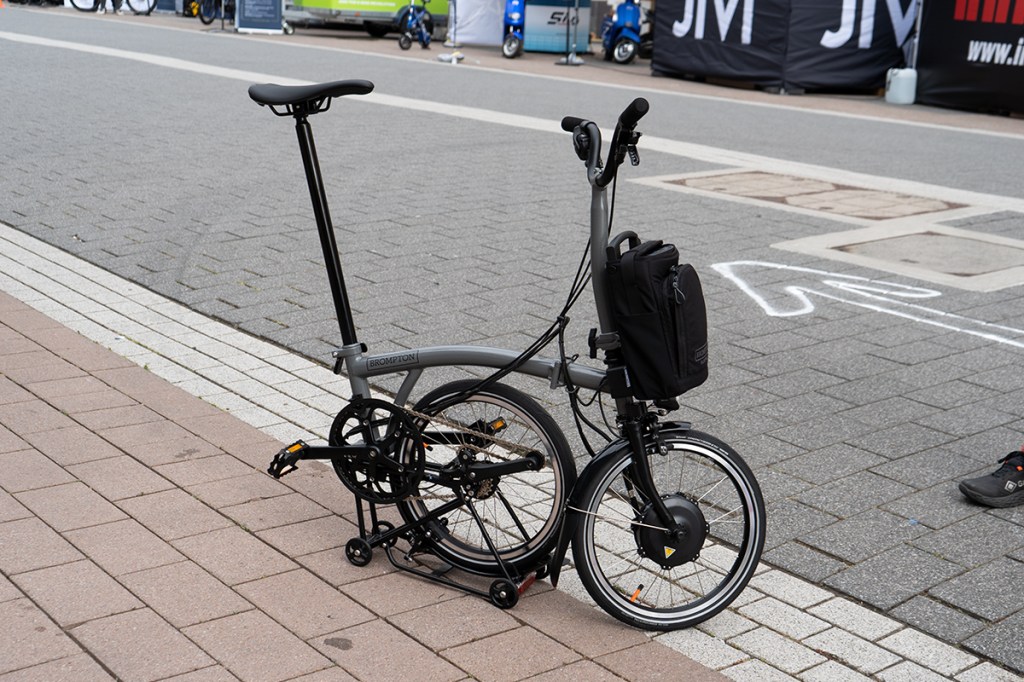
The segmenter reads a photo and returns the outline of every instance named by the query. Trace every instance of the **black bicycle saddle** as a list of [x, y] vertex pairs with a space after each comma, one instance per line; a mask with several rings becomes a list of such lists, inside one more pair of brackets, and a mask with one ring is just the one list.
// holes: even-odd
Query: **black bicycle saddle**
[[261, 105], [294, 107], [317, 102], [324, 99], [354, 94], [359, 95], [369, 94], [374, 88], [374, 83], [364, 80], [340, 80], [326, 83], [303, 85], [255, 84], [249, 87], [248, 91], [250, 98]]

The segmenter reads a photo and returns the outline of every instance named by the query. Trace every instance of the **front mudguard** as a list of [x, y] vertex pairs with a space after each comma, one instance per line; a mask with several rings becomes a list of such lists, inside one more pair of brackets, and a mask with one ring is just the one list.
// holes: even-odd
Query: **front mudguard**
[[[604, 468], [603, 464], [618, 457], [631, 446], [625, 439], [619, 438], [606, 446], [586, 465], [580, 473], [569, 497], [555, 550], [551, 556], [547, 571], [553, 586], [557, 587], [560, 571], [570, 543], [574, 536], [583, 512], [581, 511], [584, 497], [594, 480]], [[658, 433], [659, 439], [674, 436], [684, 436], [693, 429], [689, 422], [665, 422], [659, 424]], [[644, 443], [646, 447], [653, 445], [653, 435], [648, 430], [644, 435]]]

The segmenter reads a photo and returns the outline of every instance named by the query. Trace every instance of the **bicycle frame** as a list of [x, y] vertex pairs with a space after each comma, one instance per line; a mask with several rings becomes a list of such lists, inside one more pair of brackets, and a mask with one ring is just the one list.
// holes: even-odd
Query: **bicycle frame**
[[[273, 102], [256, 100], [269, 105], [278, 116], [290, 115], [295, 118], [296, 132], [343, 346], [334, 352], [334, 372], [348, 377], [354, 400], [371, 398], [370, 378], [403, 372], [407, 373], [393, 401], [398, 407], [406, 404], [423, 371], [431, 367], [454, 366], [507, 367], [520, 353], [503, 349], [463, 345], [437, 346], [371, 355], [358, 339], [308, 115], [329, 108], [330, 96], [297, 104], [279, 102], [287, 111], [278, 113]], [[591, 185], [591, 240], [590, 253], [593, 290], [600, 326], [597, 347], [605, 351], [606, 371], [551, 359], [533, 357], [514, 370], [519, 373], [547, 379], [553, 388], [565, 383], [566, 375], [573, 384], [598, 392], [625, 380], [624, 369], [617, 353], [617, 339], [610, 309], [605, 272], [610, 217], [607, 190], [627, 152], [635, 159], [637, 134], [631, 130], [647, 109], [646, 100], [638, 99], [623, 114], [613, 136], [607, 166], [602, 166], [600, 129], [593, 122], [566, 118], [562, 128], [572, 131], [581, 158], [586, 157], [588, 181]], [[659, 425], [644, 403], [627, 396], [615, 398], [617, 418], [622, 430], [621, 437], [604, 448], [593, 461], [619, 454], [628, 447], [633, 454], [634, 479], [644, 499], [650, 503], [670, 535], [679, 531], [680, 527], [657, 493], [647, 458], [648, 449], [657, 441]], [[277, 454], [269, 472], [277, 477], [293, 469], [299, 459], [331, 459], [336, 457], [365, 455], [370, 448], [363, 446], [309, 446], [300, 441]], [[367, 537], [362, 501], [357, 506], [361, 538], [376, 546], [388, 547], [396, 538], [464, 504], [475, 517], [472, 505], [457, 493], [457, 498], [416, 522]], [[580, 515], [572, 509], [577, 487], [570, 494], [568, 506], [563, 516], [556, 549], [544, 569], [556, 584], [562, 562]], [[413, 571], [429, 579], [479, 595], [478, 590], [435, 575]], [[528, 468], [529, 455], [502, 466], [503, 475]], [[499, 566], [509, 580], [519, 582], [504, 565], [497, 550], [486, 540]], [[373, 87], [348, 84], [343, 94], [366, 94]], [[669, 423], [659, 428], [675, 432], [689, 430], [688, 423]], [[369, 501], [372, 527], [378, 527], [374, 502]], [[389, 561], [403, 570], [412, 570], [398, 565], [388, 552]], [[483, 522], [478, 519], [484, 538], [488, 538]], [[625, 395], [624, 391], [612, 391], [614, 396]], [[588, 479], [585, 468], [580, 481]]]

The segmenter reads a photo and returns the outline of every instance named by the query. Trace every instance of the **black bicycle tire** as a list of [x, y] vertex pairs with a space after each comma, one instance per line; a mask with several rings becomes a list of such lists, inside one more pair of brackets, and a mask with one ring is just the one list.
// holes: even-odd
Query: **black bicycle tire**
[[199, 0], [198, 16], [201, 22], [205, 25], [212, 24], [216, 17], [219, 4], [216, 0]]
[[[688, 454], [701, 458], [700, 465], [706, 460], [721, 469], [720, 485], [728, 478], [743, 509], [742, 540], [733, 548], [725, 542], [706, 544], [701, 552], [712, 557], [696, 557], [712, 564], [720, 552], [735, 552], [735, 560], [712, 589], [706, 590], [700, 573], [705, 570], [712, 574], [722, 567], [701, 570], [697, 560], [681, 565], [670, 580], [663, 580], [669, 587], [651, 585], [661, 571], [664, 576], [677, 569], [663, 569], [640, 552], [626, 556], [620, 548], [631, 543], [635, 547], [636, 520], [621, 512], [631, 512], [621, 492], [607, 493], [628, 468], [632, 455], [628, 448], [623, 448], [619, 455], [603, 463], [580, 498], [581, 518], [573, 538], [573, 559], [581, 582], [598, 606], [617, 619], [632, 626], [649, 630], [674, 630], [693, 626], [712, 617], [724, 609], [743, 591], [757, 567], [764, 544], [766, 521], [764, 501], [754, 475], [742, 459], [730, 446], [706, 434], [691, 430], [685, 434], [662, 434], [664, 443], [669, 449], [666, 458], [685, 458]], [[665, 607], [644, 602], [671, 600], [688, 590], [696, 596], [689, 602]], [[608, 556], [608, 566], [614, 565], [615, 576], [609, 577], [602, 571], [599, 556]], [[714, 502], [695, 495], [688, 498], [709, 508]], [[658, 485], [662, 497], [676, 493], [665, 485]], [[651, 454], [652, 466], [661, 466], [660, 454]], [[616, 509], [610, 513], [600, 511], [603, 503]], [[717, 486], [714, 495], [721, 495], [730, 489]], [[721, 516], [712, 523], [736, 523]], [[601, 542], [615, 547], [615, 551], [598, 547]], [[609, 540], [617, 531], [619, 543]], [[674, 473], [662, 479], [663, 483], [674, 478]], [[710, 487], [714, 477], [709, 475], [706, 481]], [[682, 473], [677, 479], [682, 487]]]
[[[527, 519], [523, 520], [531, 536], [516, 546], [503, 545], [511, 533], [493, 539], [498, 545], [502, 562], [516, 573], [524, 574], [537, 569], [546, 559], [556, 543], [562, 519], [562, 510], [576, 479], [575, 465], [569, 445], [554, 419], [533, 399], [524, 393], [505, 384], [495, 383], [480, 392], [443, 410], [446, 416], [457, 417], [459, 408], [470, 404], [495, 406], [504, 411], [502, 416], [519, 420], [514, 426], [525, 425], [538, 435], [538, 442], [524, 442], [527, 447], [545, 450], [546, 464], [541, 471], [518, 474], [511, 482], [507, 476], [497, 486], [512, 507], [521, 501], [518, 496], [529, 487], [533, 512], [540, 508], [535, 494], [544, 486], [550, 494], [550, 508], [541, 514], [531, 514], [537, 520], [537, 530]], [[481, 539], [474, 543], [466, 539], [474, 530], [470, 514], [460, 508], [446, 517], [447, 525], [432, 521], [426, 525], [432, 539], [432, 549], [441, 558], [460, 569], [483, 575], [502, 576], [504, 572]], [[415, 410], [427, 414], [435, 414], [433, 407], [445, 398], [461, 394], [478, 382], [473, 379], [450, 382], [430, 392], [417, 402]], [[398, 503], [399, 510], [405, 522], [416, 522], [427, 512], [431, 491], [420, 489], [420, 494]], [[502, 526], [496, 519], [502, 516], [501, 501], [496, 493], [487, 500], [473, 502], [479, 511], [481, 507], [493, 526]], [[498, 433], [498, 437], [520, 441], [512, 429]], [[427, 450], [427, 456], [440, 457], [441, 445]]]
[[126, 0], [129, 7], [135, 15], [147, 16], [151, 14], [157, 5], [157, 0]]
[[84, 12], [96, 12], [101, 2], [105, 3], [107, 0], [71, 0], [71, 4], [76, 10]]

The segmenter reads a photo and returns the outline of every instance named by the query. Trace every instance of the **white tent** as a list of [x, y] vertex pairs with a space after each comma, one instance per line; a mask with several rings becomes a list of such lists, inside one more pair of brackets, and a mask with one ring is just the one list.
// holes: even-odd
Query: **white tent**
[[499, 46], [503, 40], [504, 0], [449, 0], [449, 38], [461, 44], [472, 45]]

